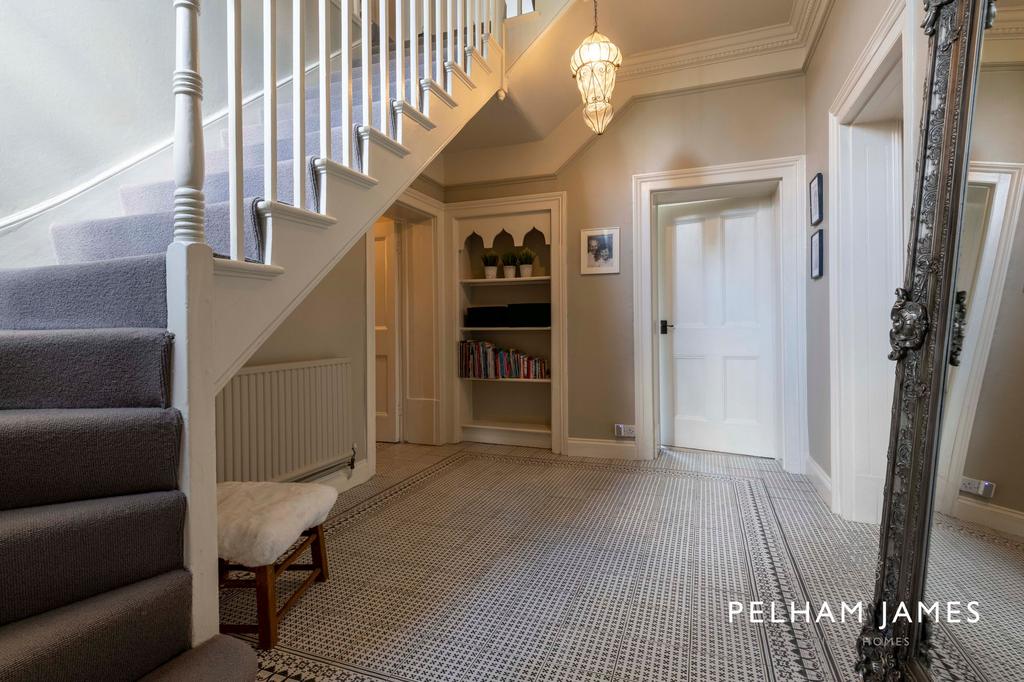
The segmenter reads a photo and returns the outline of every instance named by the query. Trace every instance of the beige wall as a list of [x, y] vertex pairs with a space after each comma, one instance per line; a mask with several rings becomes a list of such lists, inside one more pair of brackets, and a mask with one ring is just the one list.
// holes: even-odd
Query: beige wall
[[[596, 138], [554, 176], [497, 185], [456, 187], [445, 194], [448, 202], [558, 190], [567, 192], [568, 214], [566, 241], [568, 319], [569, 437], [612, 439], [614, 423], [634, 423], [633, 320], [632, 176], [639, 173], [690, 168], [803, 154], [804, 148], [804, 78], [798, 76], [642, 100], [623, 110], [604, 136]], [[585, 227], [621, 227], [620, 275], [579, 275], [579, 231]]]
[[[1024, 421], [1020, 417], [1021, 406], [1024, 401], [1024, 288], [1024, 225], [1018, 225], [987, 367], [985, 373], [965, 468], [965, 475], [995, 482], [997, 486], [993, 503], [1024, 512]], [[999, 70], [983, 71], [980, 79], [972, 140], [971, 160], [1024, 163], [1024, 67], [1011, 71]]]
[[[828, 203], [832, 194], [828, 171], [829, 159], [829, 110], [837, 94], [889, 5], [891, 0], [836, 0], [806, 72], [806, 148], [808, 177], [820, 172], [824, 174], [826, 220], [820, 225], [825, 231], [825, 239], [829, 239]], [[830, 267], [826, 261], [823, 278], [808, 281], [807, 300], [808, 405], [809, 447], [812, 458], [826, 473], [830, 475], [829, 312], [829, 288]]]
[[352, 417], [355, 438], [361, 458], [367, 453], [365, 392], [366, 372], [366, 269], [364, 236], [273, 333], [248, 362], [248, 366], [315, 360], [346, 356], [352, 360], [354, 401]]

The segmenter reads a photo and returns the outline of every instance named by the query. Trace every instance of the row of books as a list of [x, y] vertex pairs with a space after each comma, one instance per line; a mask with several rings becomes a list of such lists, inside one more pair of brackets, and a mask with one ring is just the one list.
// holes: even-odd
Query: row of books
[[548, 363], [545, 359], [528, 355], [514, 349], [502, 349], [487, 341], [468, 340], [459, 342], [459, 376], [465, 378], [490, 379], [550, 379]]

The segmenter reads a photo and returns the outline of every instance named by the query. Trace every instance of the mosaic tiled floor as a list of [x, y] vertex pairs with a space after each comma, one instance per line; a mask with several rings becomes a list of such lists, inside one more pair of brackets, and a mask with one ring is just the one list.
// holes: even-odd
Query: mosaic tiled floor
[[[806, 602], [868, 600], [872, 588], [877, 527], [841, 521], [827, 510], [804, 477], [786, 475], [774, 461], [707, 453], [666, 452], [653, 463], [571, 459], [534, 449], [467, 444], [442, 448], [387, 446], [378, 452], [378, 477], [342, 495], [327, 524], [332, 580], [314, 586], [285, 619], [278, 649], [261, 653], [261, 681], [587, 680], [646, 681], [663, 680], [828, 680], [853, 678], [853, 645], [859, 624], [750, 624], [745, 618], [729, 623], [729, 601]], [[236, 591], [222, 594], [221, 608], [226, 620], [251, 620], [255, 610], [249, 593]]]

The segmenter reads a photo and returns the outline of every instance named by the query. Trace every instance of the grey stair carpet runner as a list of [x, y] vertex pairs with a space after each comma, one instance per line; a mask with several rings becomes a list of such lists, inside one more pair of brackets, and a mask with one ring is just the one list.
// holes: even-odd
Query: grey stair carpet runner
[[[173, 199], [175, 183], [171, 178], [161, 181], [123, 185], [119, 192], [122, 215], [51, 226], [51, 235], [58, 262], [62, 264], [83, 263], [164, 253], [173, 239]], [[306, 88], [305, 113], [306, 144], [299, 161], [304, 166], [306, 196], [296, 199], [292, 180], [296, 152], [293, 142], [293, 109], [290, 101], [282, 98], [278, 107], [277, 202], [298, 205], [312, 211], [319, 210], [319, 174], [312, 165], [320, 150], [319, 88], [310, 83]], [[264, 224], [256, 208], [264, 193], [263, 124], [246, 122], [242, 134], [243, 156], [242, 189], [244, 200], [244, 257], [249, 262], [265, 262]], [[206, 203], [206, 240], [217, 256], [227, 256], [230, 246], [228, 153], [225, 133], [217, 140], [220, 146], [206, 151], [206, 172], [203, 189]], [[360, 98], [362, 83], [361, 61], [358, 55], [353, 61], [351, 88], [353, 105], [352, 130], [345, 131], [340, 126], [340, 73], [332, 73], [332, 149], [340, 149], [345, 135], [351, 136], [358, 159], [357, 128], [363, 125], [380, 126], [381, 99], [380, 94], [379, 59], [375, 38], [371, 65], [371, 111], [364, 113]], [[395, 46], [391, 43], [390, 93], [392, 100], [398, 96], [395, 80]], [[422, 66], [422, 53], [420, 49], [418, 59]]]
[[251, 681], [257, 671], [254, 651], [242, 641], [222, 636], [191, 650], [191, 575], [183, 566], [183, 539], [186, 499], [177, 487], [183, 419], [170, 405], [170, 368], [173, 339], [166, 329], [165, 263], [162, 254], [32, 269], [0, 271], [0, 558], [0, 682], [157, 679]]

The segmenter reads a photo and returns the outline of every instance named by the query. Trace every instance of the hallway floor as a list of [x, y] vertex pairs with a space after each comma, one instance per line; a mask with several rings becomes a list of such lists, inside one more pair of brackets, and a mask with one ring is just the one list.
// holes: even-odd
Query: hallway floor
[[[729, 601], [790, 604], [870, 600], [877, 543], [876, 526], [846, 522], [830, 513], [804, 477], [786, 474], [775, 461], [709, 453], [666, 451], [654, 462], [572, 459], [541, 450], [467, 443], [439, 448], [383, 444], [378, 451], [378, 477], [342, 495], [326, 524], [332, 579], [311, 589], [283, 622], [279, 648], [261, 654], [261, 681], [535, 680], [854, 680], [854, 649], [859, 623], [749, 623], [745, 613], [730, 623]], [[222, 594], [222, 615], [230, 621], [251, 620], [255, 608], [247, 590]], [[959, 646], [939, 628], [938, 646], [963, 654]]]

